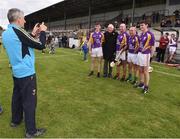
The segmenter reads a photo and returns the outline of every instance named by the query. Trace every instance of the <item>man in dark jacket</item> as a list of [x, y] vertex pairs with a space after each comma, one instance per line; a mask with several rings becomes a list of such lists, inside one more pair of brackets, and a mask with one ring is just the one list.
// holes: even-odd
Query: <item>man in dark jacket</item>
[[116, 50], [116, 44], [118, 33], [114, 31], [114, 27], [111, 23], [110, 25], [109, 23], [107, 31], [104, 34], [105, 42], [104, 40], [103, 46], [103, 50], [104, 66], [104, 77], [112, 77], [112, 66], [111, 68], [110, 64], [114, 59], [115, 54]]

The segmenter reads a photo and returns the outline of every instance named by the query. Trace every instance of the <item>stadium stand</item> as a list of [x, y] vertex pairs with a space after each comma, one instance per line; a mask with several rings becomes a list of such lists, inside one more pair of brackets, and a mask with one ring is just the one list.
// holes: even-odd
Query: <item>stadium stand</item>
[[[125, 22], [129, 26], [135, 24], [138, 28], [139, 24], [139, 21], [143, 19], [147, 20], [152, 28], [150, 29], [154, 32], [156, 40], [156, 46], [158, 46], [158, 42], [161, 35], [159, 31], [153, 29], [156, 28], [160, 28], [161, 22], [164, 22], [166, 25], [166, 30], [172, 29], [180, 30], [178, 27], [174, 29], [175, 24], [179, 18], [180, 4], [180, 0], [153, 0], [149, 1], [141, 0], [135, 0], [135, 5], [134, 14], [132, 9], [133, 5], [133, 0], [120, 0], [116, 1], [102, 0], [65, 0], [61, 2], [48, 7], [30, 14], [26, 16], [26, 29], [31, 30], [35, 23], [44, 21], [47, 25], [50, 32], [54, 32], [56, 34], [61, 34], [65, 33], [69, 34], [71, 32], [78, 31], [80, 30], [84, 32], [88, 30], [93, 28], [96, 22], [100, 22], [105, 30], [106, 26], [110, 23], [114, 24], [116, 28], [120, 22]], [[180, 62], [180, 45], [178, 48], [176, 56], [176, 60]]]

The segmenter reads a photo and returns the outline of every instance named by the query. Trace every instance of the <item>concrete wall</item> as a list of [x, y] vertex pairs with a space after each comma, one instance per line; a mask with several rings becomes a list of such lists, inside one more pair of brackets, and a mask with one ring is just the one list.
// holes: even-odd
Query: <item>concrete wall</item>
[[[78, 27], [80, 23], [82, 26], [82, 28], [88, 28], [88, 21], [89, 17], [87, 16], [83, 16], [85, 17], [81, 17], [69, 19], [66, 20], [67, 28], [70, 29], [76, 29], [76, 27]], [[98, 22], [105, 22], [112, 19], [116, 17], [120, 14], [120, 11], [114, 11], [116, 12], [111, 12], [100, 14], [92, 15], [91, 19], [92, 25], [93, 27], [93, 23]], [[54, 28], [58, 28], [60, 29], [64, 27], [64, 20], [60, 20], [62, 21], [51, 22], [50, 25], [52, 29]]]
[[177, 9], [179, 9], [180, 11], [180, 4], [174, 5], [169, 5], [169, 0], [166, 0], [166, 9], [169, 10], [169, 14], [172, 15], [173, 15], [173, 12]]

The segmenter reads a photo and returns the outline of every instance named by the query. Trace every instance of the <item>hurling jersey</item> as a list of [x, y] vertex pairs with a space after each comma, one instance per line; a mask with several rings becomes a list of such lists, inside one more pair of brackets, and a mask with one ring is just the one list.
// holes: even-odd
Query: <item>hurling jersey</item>
[[128, 42], [128, 47], [129, 45], [128, 52], [131, 53], [135, 53], [135, 49], [139, 47], [139, 36], [137, 35], [133, 36], [130, 36]]
[[[152, 45], [153, 47], [155, 42], [154, 34], [153, 34], [149, 31], [146, 32], [141, 34], [140, 39], [140, 46], [139, 51], [143, 53], [144, 54], [150, 54], [151, 52]], [[145, 51], [141, 51], [144, 49], [145, 49]]]
[[97, 48], [102, 47], [102, 42], [103, 44], [104, 37], [103, 33], [99, 32], [95, 32], [91, 34], [90, 39], [91, 40], [89, 40], [91, 44], [91, 48]]
[[128, 45], [128, 41], [129, 35], [128, 36], [127, 32], [122, 32], [124, 33], [120, 33], [117, 38], [116, 51], [120, 51], [120, 49]]

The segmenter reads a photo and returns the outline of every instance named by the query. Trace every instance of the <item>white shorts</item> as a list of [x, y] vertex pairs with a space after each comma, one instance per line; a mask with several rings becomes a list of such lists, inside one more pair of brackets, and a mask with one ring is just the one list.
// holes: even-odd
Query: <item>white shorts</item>
[[140, 51], [137, 56], [137, 65], [141, 66], [142, 67], [149, 67], [150, 65], [150, 60], [151, 54], [142, 54]]
[[116, 60], [120, 60], [125, 61], [126, 59], [126, 51], [125, 51], [121, 54], [119, 54], [123, 51], [122, 50], [120, 51], [116, 51]]
[[176, 47], [171, 47], [170, 45], [169, 49], [169, 53], [172, 54], [174, 54], [176, 51]]
[[92, 48], [91, 58], [92, 57], [102, 57], [103, 55], [102, 47], [98, 47], [100, 48]]
[[128, 53], [128, 58], [127, 59], [128, 63], [138, 64], [137, 63], [137, 54], [132, 53]]

